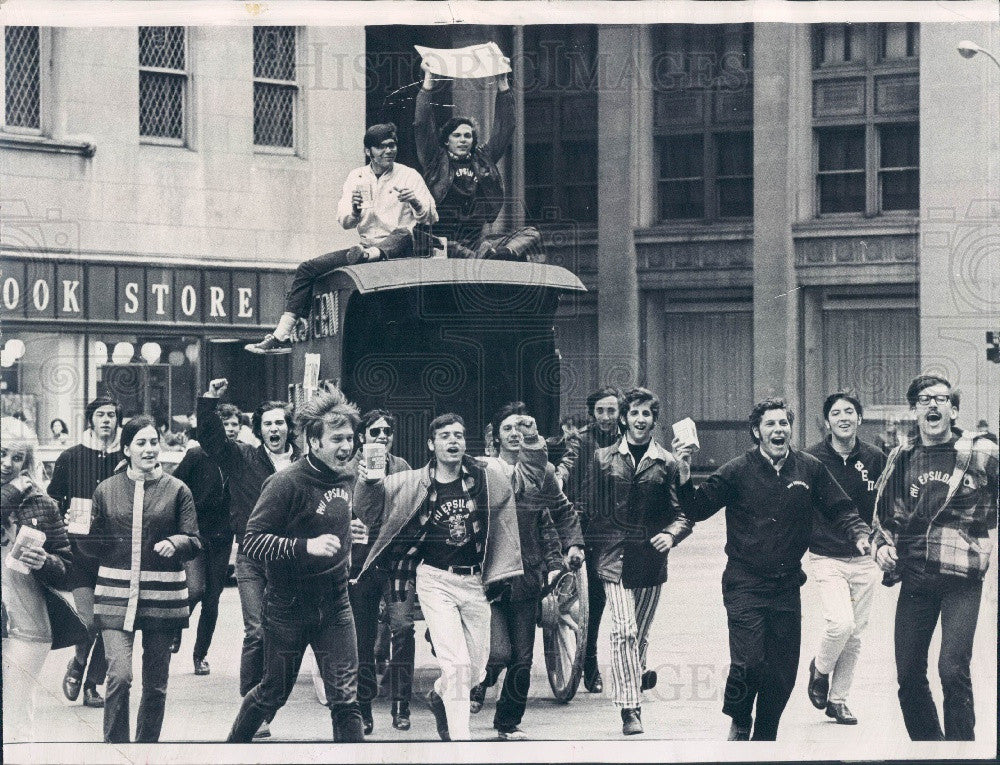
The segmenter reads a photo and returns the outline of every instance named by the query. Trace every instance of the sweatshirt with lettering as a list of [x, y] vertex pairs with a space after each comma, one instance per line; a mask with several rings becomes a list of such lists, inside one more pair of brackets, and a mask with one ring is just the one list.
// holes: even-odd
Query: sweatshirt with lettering
[[[249, 558], [265, 562], [269, 588], [291, 594], [304, 594], [316, 596], [346, 587], [351, 555], [351, 535], [350, 530], [356, 474], [352, 464], [339, 469], [330, 467], [311, 454], [265, 479], [260, 497], [248, 518], [242, 550]], [[313, 556], [306, 551], [306, 540], [328, 533], [340, 538], [341, 547], [333, 557]]]
[[[872, 521], [876, 492], [875, 484], [885, 466], [886, 456], [880, 449], [859, 439], [850, 453], [845, 458], [832, 447], [832, 436], [828, 435], [824, 440], [806, 450], [821, 461], [841, 487], [852, 500], [861, 519], [870, 525]], [[820, 512], [814, 514], [812, 535], [808, 549], [815, 554], [829, 557], [848, 558], [861, 556], [853, 540], [836, 529]]]

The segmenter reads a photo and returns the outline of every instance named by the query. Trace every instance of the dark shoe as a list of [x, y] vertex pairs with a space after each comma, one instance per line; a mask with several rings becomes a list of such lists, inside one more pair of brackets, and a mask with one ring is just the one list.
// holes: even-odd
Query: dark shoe
[[291, 352], [292, 345], [289, 339], [279, 340], [272, 334], [268, 334], [263, 340], [257, 343], [248, 344], [244, 346], [246, 351], [256, 354], [287, 354]]
[[62, 686], [64, 694], [69, 701], [76, 701], [80, 692], [84, 667], [78, 664], [74, 656], [69, 662]]
[[442, 741], [451, 741], [450, 737], [445, 707], [442, 699], [432, 687], [426, 697], [426, 700], [435, 718], [437, 730], [438, 734]]
[[848, 725], [856, 725], [858, 722], [857, 718], [853, 715], [845, 703], [832, 702], [827, 704], [826, 709], [826, 716], [834, 719], [837, 724]]
[[89, 686], [85, 686], [83, 689], [83, 705], [92, 708], [103, 708], [105, 705], [105, 701], [95, 687]]
[[816, 670], [815, 659], [810, 662], [809, 671], [809, 681], [807, 687], [807, 692], [810, 700], [814, 707], [818, 709], [823, 709], [827, 706], [829, 690], [829, 675], [820, 673]]
[[623, 723], [623, 735], [631, 735], [641, 734], [644, 732], [641, 721], [641, 712], [639, 708], [624, 708], [620, 711]]
[[178, 631], [175, 636], [170, 646], [170, 650], [172, 654], [176, 654], [179, 652], [181, 645], [181, 639], [182, 637], [180, 631]]
[[484, 683], [479, 683], [470, 689], [470, 713], [475, 714], [479, 713], [483, 706], [485, 699], [486, 687]]
[[373, 732], [374, 722], [370, 703], [363, 703], [359, 705], [361, 717], [363, 724], [363, 732], [365, 736], [369, 735]]
[[727, 738], [728, 741], [750, 741], [751, 727], [749, 726], [744, 727], [739, 725], [733, 720]]
[[656, 670], [647, 670], [641, 674], [641, 691], [646, 691], [652, 689], [656, 686], [658, 677]]
[[411, 726], [410, 717], [409, 703], [404, 701], [394, 701], [392, 704], [392, 726], [398, 730], [409, 730]]
[[498, 738], [502, 741], [524, 741], [528, 739], [527, 734], [515, 725], [514, 727], [508, 728], [498, 729]]
[[194, 674], [200, 676], [210, 675], [210, 667], [207, 661], [203, 658], [194, 657], [193, 661], [194, 665]]
[[584, 680], [584, 686], [588, 692], [599, 694], [603, 692], [603, 682], [602, 677], [599, 671], [595, 671], [592, 675], [585, 673]]

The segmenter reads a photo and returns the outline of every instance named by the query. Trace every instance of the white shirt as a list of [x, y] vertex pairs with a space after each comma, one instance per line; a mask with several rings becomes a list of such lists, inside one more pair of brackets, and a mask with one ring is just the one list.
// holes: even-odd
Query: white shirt
[[[350, 172], [344, 184], [342, 196], [338, 205], [338, 219], [343, 228], [348, 229], [357, 227], [363, 246], [376, 246], [389, 234], [399, 228], [412, 229], [417, 222], [431, 224], [438, 220], [434, 201], [420, 173], [412, 168], [396, 162], [391, 169], [376, 177], [369, 164]], [[372, 202], [362, 208], [360, 217], [355, 216], [352, 203], [353, 192], [359, 187], [365, 187], [369, 190], [362, 194]], [[419, 214], [411, 205], [400, 201], [394, 187], [407, 188], [415, 194], [421, 210]]]

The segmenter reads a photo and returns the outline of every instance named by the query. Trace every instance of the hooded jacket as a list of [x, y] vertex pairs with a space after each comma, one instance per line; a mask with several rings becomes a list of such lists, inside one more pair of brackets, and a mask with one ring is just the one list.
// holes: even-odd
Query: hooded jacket
[[[468, 459], [468, 463], [483, 483], [478, 492], [478, 504], [485, 499], [487, 523], [484, 529], [482, 575], [483, 584], [488, 585], [523, 574], [515, 495], [529, 486], [539, 486], [543, 479], [547, 460], [543, 439], [538, 438], [533, 443], [523, 442], [513, 475], [509, 477], [495, 465]], [[385, 554], [405, 555], [410, 542], [418, 539], [422, 511], [426, 506], [431, 492], [433, 477], [433, 464], [429, 463], [420, 469], [401, 472], [374, 483], [358, 481], [355, 492], [356, 514], [368, 525], [385, 515], [379, 535], [365, 562], [362, 573]], [[413, 575], [416, 565], [399, 567], [400, 560], [388, 560], [389, 565], [394, 571], [394, 590], [397, 594], [405, 590], [406, 583]]]

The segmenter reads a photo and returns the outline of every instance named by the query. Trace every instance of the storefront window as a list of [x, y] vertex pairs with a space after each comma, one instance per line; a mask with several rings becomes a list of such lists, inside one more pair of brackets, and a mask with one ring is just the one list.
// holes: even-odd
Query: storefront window
[[131, 335], [103, 333], [88, 336], [89, 365], [92, 371], [91, 396], [108, 395], [120, 403], [125, 418], [146, 414], [152, 415], [164, 437], [164, 447], [183, 446], [182, 434], [188, 429], [195, 404], [201, 345], [199, 338], [140, 334]]

